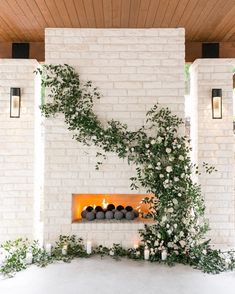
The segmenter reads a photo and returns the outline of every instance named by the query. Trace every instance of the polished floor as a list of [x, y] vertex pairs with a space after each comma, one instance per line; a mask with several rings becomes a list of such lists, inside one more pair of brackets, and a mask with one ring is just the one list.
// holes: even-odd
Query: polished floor
[[235, 272], [225, 273], [218, 275], [210, 275], [204, 274], [187, 266], [179, 265], [170, 268], [164, 265], [154, 264], [142, 261], [138, 262], [127, 260], [115, 261], [107, 257], [102, 260], [96, 256], [90, 259], [78, 259], [69, 264], [52, 264], [45, 268], [39, 268], [32, 266], [28, 269], [19, 273], [12, 279], [0, 279], [0, 294], [7, 294], [69, 294], [140, 294], [146, 293], [149, 294], [167, 294], [171, 293], [178, 294], [222, 294], [235, 294]]

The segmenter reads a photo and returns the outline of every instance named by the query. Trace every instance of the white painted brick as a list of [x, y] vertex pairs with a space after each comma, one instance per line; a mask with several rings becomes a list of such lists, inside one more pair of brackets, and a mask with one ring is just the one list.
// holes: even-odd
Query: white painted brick
[[[95, 110], [103, 120], [114, 118], [126, 123], [134, 129], [142, 124], [147, 110], [160, 99], [164, 104], [169, 106], [177, 113], [183, 114], [184, 108], [183, 92], [184, 88], [183, 66], [184, 60], [184, 30], [180, 29], [63, 29], [46, 29], [46, 63], [63, 63], [68, 62], [75, 67], [81, 73], [81, 79], [93, 79], [103, 95], [101, 99], [95, 106]], [[127, 165], [126, 161], [122, 161], [111, 154], [98, 173], [94, 170], [95, 158], [95, 149], [85, 148], [73, 141], [65, 128], [60, 129], [56, 126], [64, 126], [63, 118], [50, 120], [50, 124], [45, 124], [45, 155], [46, 159], [45, 190], [45, 219], [52, 221], [53, 225], [45, 227], [45, 239], [54, 240], [59, 232], [64, 232], [68, 234], [72, 232], [94, 240], [98, 238], [100, 243], [112, 245], [114, 239], [126, 246], [133, 244], [132, 238], [138, 238], [138, 230], [143, 224], [113, 224], [113, 231], [109, 232], [110, 226], [83, 224], [71, 224], [70, 214], [64, 203], [71, 204], [71, 194], [75, 192], [80, 193], [118, 193], [133, 193], [129, 186], [129, 178], [133, 173], [133, 167]], [[64, 211], [61, 221], [57, 222], [56, 215], [50, 216], [51, 211], [57, 211], [59, 207]], [[173, 83], [174, 95], [167, 85], [168, 81]], [[52, 54], [60, 52], [60, 59]], [[168, 60], [173, 62], [170, 68]], [[161, 64], [165, 59], [166, 65]], [[147, 89], [153, 90], [148, 94]], [[54, 203], [59, 206], [50, 205]], [[178, 95], [182, 95], [181, 100]]]

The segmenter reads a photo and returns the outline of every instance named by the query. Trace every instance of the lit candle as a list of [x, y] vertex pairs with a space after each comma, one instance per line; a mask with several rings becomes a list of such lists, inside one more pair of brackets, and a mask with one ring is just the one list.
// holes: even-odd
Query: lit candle
[[67, 255], [67, 250], [68, 246], [66, 245], [65, 244], [62, 248], [62, 255]]
[[144, 252], [144, 258], [145, 260], [149, 260], [150, 251], [149, 250], [147, 247], [145, 247]]
[[25, 260], [26, 264], [32, 264], [33, 259], [33, 255], [32, 252], [28, 252], [27, 251]]
[[136, 249], [140, 246], [139, 245], [138, 243], [134, 243], [134, 249]]
[[166, 250], [162, 250], [161, 254], [161, 258], [164, 262], [167, 258], [167, 251]]
[[87, 254], [91, 254], [92, 252], [92, 242], [91, 241], [87, 241], [86, 248], [86, 250]]
[[47, 245], [46, 243], [45, 249], [46, 253], [50, 256], [51, 256], [51, 252], [52, 246], [49, 242]]

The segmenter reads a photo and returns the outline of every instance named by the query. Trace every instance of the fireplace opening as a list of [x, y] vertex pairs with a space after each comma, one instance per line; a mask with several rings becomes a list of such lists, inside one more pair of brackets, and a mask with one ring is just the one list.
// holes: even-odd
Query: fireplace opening
[[149, 204], [143, 203], [143, 199], [151, 197], [151, 194], [72, 194], [72, 222], [89, 221], [108, 221], [112, 220], [119, 221], [123, 221], [144, 220], [149, 219], [149, 215], [150, 209]]

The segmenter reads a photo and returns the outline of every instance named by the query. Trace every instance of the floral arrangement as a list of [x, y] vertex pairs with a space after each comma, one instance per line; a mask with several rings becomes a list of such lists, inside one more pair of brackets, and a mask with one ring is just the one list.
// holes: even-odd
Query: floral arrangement
[[[60, 113], [64, 115], [64, 119], [75, 140], [87, 146], [94, 145], [100, 148], [104, 152], [98, 152], [96, 169], [99, 169], [108, 152], [114, 152], [121, 158], [127, 158], [129, 164], [134, 164], [136, 168], [136, 175], [131, 178], [131, 188], [136, 189], [140, 186], [145, 188], [147, 193], [153, 194], [153, 198], [146, 198], [144, 201], [150, 204], [152, 217], [156, 222], [152, 225], [145, 225], [144, 230], [139, 231], [143, 243], [150, 253], [150, 261], [161, 261], [161, 252], [167, 252], [167, 262], [171, 264], [176, 262], [189, 264], [206, 272], [215, 273], [226, 270], [231, 270], [235, 268], [235, 255], [233, 251], [224, 253], [211, 248], [209, 240], [205, 239], [205, 235], [209, 227], [204, 218], [205, 205], [199, 185], [192, 180], [192, 175], [199, 172], [198, 167], [191, 163], [189, 154], [190, 150], [190, 143], [187, 137], [179, 134], [178, 130], [184, 122], [167, 108], [161, 108], [157, 105], [147, 112], [145, 124], [136, 131], [130, 131], [126, 124], [113, 120], [102, 123], [93, 111], [94, 100], [101, 98], [101, 94], [91, 81], [84, 83], [80, 81], [79, 75], [70, 65], [46, 65], [36, 71], [42, 76], [42, 86], [49, 89], [48, 102], [41, 106], [42, 114], [46, 117], [52, 117]], [[204, 170], [209, 173], [214, 172], [214, 168], [204, 162]], [[140, 253], [139, 258], [143, 257]]]

